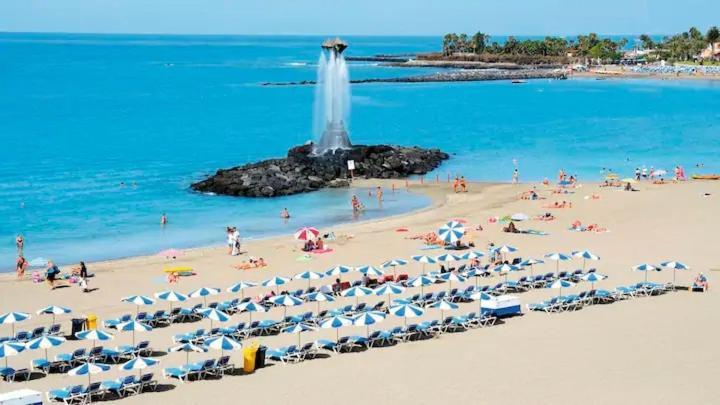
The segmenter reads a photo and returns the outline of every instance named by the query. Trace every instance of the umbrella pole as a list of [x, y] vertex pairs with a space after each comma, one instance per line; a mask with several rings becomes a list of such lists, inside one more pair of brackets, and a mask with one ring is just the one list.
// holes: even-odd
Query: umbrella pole
[[287, 316], [287, 307], [285, 306], [283, 306], [284, 314], [283, 318], [286, 318]]
[[531, 277], [534, 277], [533, 272], [533, 266], [531, 263], [530, 267], [530, 271]]
[[559, 277], [559, 259], [556, 263], [556, 278]]
[[133, 328], [132, 335], [133, 348], [135, 345], [135, 331]]
[[676, 270], [674, 267], [673, 272], [673, 291], [677, 291], [676, 287], [675, 289], [676, 277]]
[[320, 310], [320, 301], [317, 301], [317, 313], [319, 316]]
[[48, 356], [47, 349], [43, 350], [45, 351], [45, 359], [47, 363], [48, 360]]
[[336, 328], [336, 343], [339, 339], [339, 328]]
[[248, 311], [249, 317], [249, 322], [252, 323], [252, 312], [250, 311]]
[[369, 325], [366, 325], [366, 338], [369, 338]]

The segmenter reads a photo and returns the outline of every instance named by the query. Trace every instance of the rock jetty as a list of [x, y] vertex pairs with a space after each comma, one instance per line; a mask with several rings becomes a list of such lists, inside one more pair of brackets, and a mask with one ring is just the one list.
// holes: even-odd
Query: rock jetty
[[348, 161], [353, 160], [355, 165], [354, 176], [369, 178], [403, 178], [413, 174], [418, 175], [424, 174], [438, 167], [449, 155], [437, 149], [425, 149], [417, 147], [409, 147], [382, 145], [369, 146], [357, 145], [351, 149], [334, 151], [321, 156], [312, 156], [312, 144], [292, 148], [288, 153], [286, 158], [268, 160], [227, 169], [218, 170], [215, 174], [190, 186], [195, 191], [225, 195], [252, 197], [270, 197], [290, 195], [314, 191], [328, 187], [346, 187], [350, 185], [349, 178]]

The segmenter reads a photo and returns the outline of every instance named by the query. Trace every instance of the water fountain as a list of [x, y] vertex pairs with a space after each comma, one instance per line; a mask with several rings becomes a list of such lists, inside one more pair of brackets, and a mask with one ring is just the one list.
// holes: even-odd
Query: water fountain
[[314, 119], [313, 131], [315, 136], [319, 136], [319, 141], [314, 145], [313, 155], [322, 155], [330, 151], [335, 151], [339, 149], [350, 149], [351, 145], [346, 127], [348, 121], [350, 108], [350, 87], [348, 69], [346, 62], [342, 54], [347, 47], [347, 43], [338, 38], [325, 40], [321, 45], [322, 49], [318, 62], [317, 79], [315, 92]]

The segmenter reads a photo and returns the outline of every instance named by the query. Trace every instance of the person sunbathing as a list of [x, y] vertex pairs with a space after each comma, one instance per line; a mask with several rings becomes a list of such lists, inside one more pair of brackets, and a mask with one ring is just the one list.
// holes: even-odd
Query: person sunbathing
[[544, 213], [546, 214], [539, 215], [534, 218], [535, 220], [546, 221], [551, 221], [555, 219], [555, 217], [549, 212]]
[[696, 289], [700, 289], [704, 292], [708, 290], [709, 288], [708, 281], [706, 277], [705, 277], [703, 273], [700, 273], [695, 279], [693, 285], [693, 290]]
[[244, 262], [231, 266], [234, 268], [240, 270], [247, 270], [255, 268], [260, 268], [268, 266], [263, 257], [261, 257], [256, 259], [252, 257], [250, 257], [248, 262]]
[[666, 184], [666, 183], [663, 178], [661, 178], [658, 180], [653, 181], [653, 185], [654, 184], [662, 185], [660, 184]]

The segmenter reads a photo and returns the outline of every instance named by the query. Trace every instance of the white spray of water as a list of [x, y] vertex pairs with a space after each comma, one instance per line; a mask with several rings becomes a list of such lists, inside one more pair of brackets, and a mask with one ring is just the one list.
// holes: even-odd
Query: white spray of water
[[350, 144], [347, 134], [350, 111], [350, 87], [348, 67], [342, 54], [336, 54], [333, 49], [328, 52], [321, 52], [318, 62], [317, 79], [315, 94], [313, 121], [313, 132], [318, 141], [315, 152], [321, 154], [329, 150], [350, 148]]

